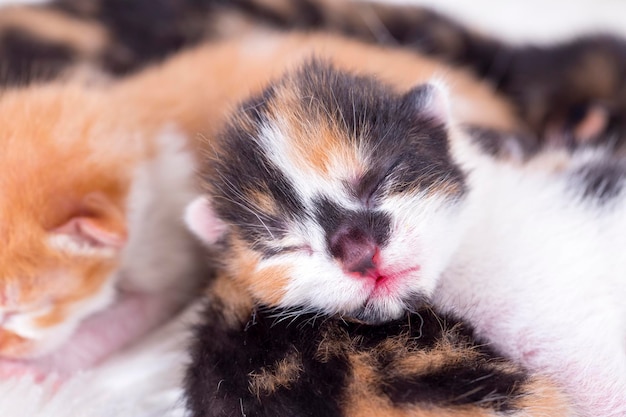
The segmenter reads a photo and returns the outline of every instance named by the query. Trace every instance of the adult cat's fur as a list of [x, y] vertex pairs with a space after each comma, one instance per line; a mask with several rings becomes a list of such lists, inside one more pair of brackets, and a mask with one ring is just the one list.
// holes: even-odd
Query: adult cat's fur
[[10, 63], [0, 71], [0, 83], [26, 83], [34, 79], [58, 77], [80, 64], [95, 67], [109, 74], [124, 75], [204, 40], [223, 38], [262, 28], [289, 30], [319, 30], [338, 33], [381, 45], [404, 46], [444, 60], [452, 64], [471, 68], [479, 77], [489, 81], [510, 100], [532, 135], [517, 138], [526, 153], [532, 154], [545, 144], [570, 147], [596, 142], [621, 146], [626, 136], [624, 86], [620, 76], [626, 67], [626, 47], [623, 40], [609, 35], [591, 35], [552, 45], [512, 45], [469, 28], [444, 15], [422, 7], [380, 4], [373, 2], [338, 0], [241, 0], [226, 2], [214, 0], [135, 0], [131, 2], [116, 0], [57, 0], [48, 5], [0, 8], [0, 59]]

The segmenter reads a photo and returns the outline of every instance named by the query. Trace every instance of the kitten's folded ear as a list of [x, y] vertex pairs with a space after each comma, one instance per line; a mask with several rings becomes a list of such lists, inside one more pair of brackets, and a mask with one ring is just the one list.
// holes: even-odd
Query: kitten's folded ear
[[184, 220], [189, 229], [203, 242], [207, 244], [214, 244], [223, 236], [226, 231], [226, 224], [221, 221], [213, 209], [207, 197], [202, 196], [197, 198], [186, 207]]
[[60, 250], [80, 255], [94, 255], [101, 254], [114, 255], [123, 247], [127, 240], [127, 233], [125, 217], [123, 211], [118, 207], [103, 193], [96, 192], [85, 195], [72, 212], [71, 216], [63, 223], [50, 231], [50, 244]]
[[418, 85], [414, 87], [405, 94], [403, 98], [405, 104], [421, 114], [426, 114], [439, 121], [443, 124], [447, 124], [451, 118], [451, 112], [448, 87], [441, 80], [432, 80], [427, 83]]

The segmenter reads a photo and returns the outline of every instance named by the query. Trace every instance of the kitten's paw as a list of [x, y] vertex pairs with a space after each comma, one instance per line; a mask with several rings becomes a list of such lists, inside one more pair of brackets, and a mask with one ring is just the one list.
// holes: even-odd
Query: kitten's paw
[[40, 369], [27, 363], [7, 360], [0, 360], [0, 380], [17, 378], [24, 379], [30, 379], [37, 383], [41, 383], [47, 379], [48, 375]]

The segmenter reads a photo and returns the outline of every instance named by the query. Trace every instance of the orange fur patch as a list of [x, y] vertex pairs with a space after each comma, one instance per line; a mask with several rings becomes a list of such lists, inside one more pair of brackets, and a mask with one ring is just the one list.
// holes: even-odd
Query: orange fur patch
[[[123, 237], [126, 232], [126, 205], [132, 177], [138, 162], [150, 158], [155, 148], [139, 135], [131, 111], [108, 101], [108, 96], [94, 88], [89, 90], [79, 84], [57, 84], [32, 86], [24, 89], [4, 92], [0, 99], [0, 161], [5, 173], [0, 179], [0, 219], [3, 249], [0, 253], [0, 293], [11, 292], [12, 297], [3, 297], [3, 306], [17, 312], [51, 306], [50, 312], [36, 320], [36, 325], [43, 328], [58, 325], [72, 313], [75, 304], [98, 294], [119, 264], [118, 256], [93, 256], [79, 253], [51, 244], [55, 229], [74, 218], [85, 217], [91, 225]], [[2, 344], [0, 355], [15, 351], [14, 344], [20, 343], [22, 353], [28, 350], [23, 341], [12, 338]]]
[[[351, 356], [352, 372], [344, 406], [346, 411], [345, 415], [353, 417], [376, 417], [380, 416], [399, 417], [494, 417], [489, 410], [474, 406], [452, 407], [441, 408], [435, 407], [430, 408], [426, 404], [395, 406], [385, 397], [374, 391], [379, 384], [379, 376], [376, 371], [377, 367], [372, 362], [370, 353], [361, 353]], [[418, 358], [421, 366], [428, 365], [428, 354], [424, 352], [424, 358]], [[413, 354], [406, 356], [410, 361]]]
[[254, 303], [246, 288], [242, 288], [237, 282], [225, 274], [221, 273], [211, 284], [207, 290], [208, 298], [217, 302], [222, 306], [221, 312], [228, 325], [234, 328], [238, 327], [248, 319], [254, 307]]
[[0, 353], [1, 353], [10, 357], [19, 357], [28, 354], [30, 350], [29, 348], [30, 340], [25, 339], [19, 336], [12, 332], [0, 329]]
[[249, 389], [257, 398], [274, 393], [278, 388], [289, 388], [301, 375], [304, 370], [301, 355], [296, 351], [286, 354], [286, 357], [279, 361], [274, 366], [262, 368], [259, 372], [254, 372], [249, 375], [250, 381]]
[[550, 380], [539, 377], [530, 382], [528, 390], [535, 394], [519, 398], [519, 407], [529, 410], [529, 415], [533, 415], [541, 416], [548, 415], [563, 416], [576, 415], [570, 404], [573, 402], [557, 389], [555, 385]]
[[249, 249], [242, 240], [233, 239], [230, 255], [233, 257], [228, 263], [229, 273], [241, 286], [248, 289], [253, 296], [255, 300], [260, 302], [268, 306], [278, 306], [286, 291], [286, 287], [289, 280], [289, 272], [287, 268], [279, 266], [259, 267], [260, 255]]

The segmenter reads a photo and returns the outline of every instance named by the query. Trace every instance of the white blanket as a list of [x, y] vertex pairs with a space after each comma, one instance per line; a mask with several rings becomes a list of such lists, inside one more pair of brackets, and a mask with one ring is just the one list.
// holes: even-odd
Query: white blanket
[[0, 416], [5, 417], [184, 417], [181, 384], [188, 358], [186, 352], [190, 334], [191, 324], [195, 322], [201, 307], [198, 303], [192, 306], [170, 322], [134, 346], [115, 356], [95, 369], [77, 375], [57, 388], [53, 379], [37, 384], [30, 379], [0, 381]]

